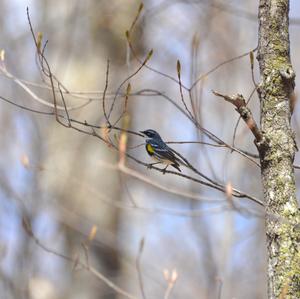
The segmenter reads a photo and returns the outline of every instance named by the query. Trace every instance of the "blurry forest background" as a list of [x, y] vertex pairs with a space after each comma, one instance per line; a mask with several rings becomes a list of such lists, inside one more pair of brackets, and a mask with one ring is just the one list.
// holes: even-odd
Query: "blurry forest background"
[[[266, 298], [266, 257], [263, 208], [247, 199], [235, 199], [241, 208], [237, 209], [224, 194], [180, 177], [155, 171], [127, 159], [126, 166], [158, 184], [165, 186], [164, 190], [117, 169], [119, 154], [100, 140], [59, 125], [53, 116], [41, 115], [23, 110], [2, 101], [0, 105], [1, 136], [0, 175], [0, 297], [4, 299], [102, 299], [125, 298], [122, 294], [77, 265], [39, 247], [24, 229], [24, 214], [29, 218], [35, 235], [44, 246], [76, 259], [85, 260], [88, 251], [89, 264], [118, 286], [136, 298], [241, 298], [245, 299]], [[40, 31], [48, 42], [46, 55], [55, 76], [76, 96], [65, 95], [68, 106], [79, 106], [91, 98], [90, 104], [71, 112], [73, 118], [98, 125], [105, 124], [101, 100], [105, 84], [106, 62], [110, 59], [109, 85], [106, 100], [109, 104], [121, 82], [140, 65], [131, 55], [124, 32], [129, 29], [136, 15], [140, 2], [124, 0], [49, 1], [1, 0], [0, 49], [5, 49], [5, 65], [8, 71], [16, 77], [27, 81], [26, 86], [42, 99], [52, 103], [51, 93], [42, 81], [35, 59], [36, 51], [26, 15], [28, 5], [35, 32]], [[218, 0], [145, 0], [143, 10], [131, 35], [133, 44], [139, 57], [143, 60], [151, 48], [154, 52], [148, 65], [176, 78], [176, 60], [181, 60], [183, 83], [189, 86], [200, 76], [219, 64], [256, 48], [258, 25], [257, 19], [258, 1]], [[193, 97], [197, 100], [198, 118], [202, 125], [231, 145], [238, 116], [232, 106], [211, 93], [212, 89], [228, 94], [242, 93], [247, 99], [253, 90], [249, 54], [224, 65], [201, 80], [193, 90]], [[173, 147], [207, 175], [262, 199], [259, 167], [224, 147], [212, 147], [200, 144], [172, 144]], [[129, 128], [135, 131], [151, 128], [157, 130], [167, 141], [208, 141], [180, 111], [161, 96], [131, 95], [128, 102]], [[157, 90], [167, 95], [182, 106], [178, 84], [144, 67], [131, 81], [132, 94], [141, 90]], [[2, 74], [0, 78], [1, 96], [28, 107], [43, 111], [52, 111], [49, 107], [37, 102], [15, 81]], [[290, 14], [291, 18], [290, 32], [292, 61], [296, 74], [300, 74], [300, 21], [300, 2], [291, 0]], [[253, 137], [243, 122], [239, 123], [235, 142], [237, 147], [256, 154]], [[150, 162], [143, 146], [130, 149], [145, 141], [137, 136], [129, 135], [128, 152], [143, 161]], [[293, 117], [293, 124], [299, 145], [300, 129], [300, 106], [296, 105]], [[255, 93], [249, 105], [259, 122], [259, 99]], [[167, 191], [174, 190], [196, 195], [193, 199]], [[173, 287], [168, 280], [168, 273], [178, 276]], [[259, 82], [257, 64], [255, 59], [255, 79]], [[299, 187], [300, 171], [296, 169], [296, 178]], [[296, 79], [296, 92], [300, 84], [298, 75]], [[123, 103], [123, 97], [117, 97], [117, 103]], [[300, 164], [297, 156], [294, 164]]]

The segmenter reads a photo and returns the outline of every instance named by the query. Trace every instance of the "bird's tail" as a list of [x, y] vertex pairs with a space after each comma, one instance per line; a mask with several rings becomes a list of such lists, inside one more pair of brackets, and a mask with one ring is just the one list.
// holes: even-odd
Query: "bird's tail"
[[179, 166], [182, 165], [186, 167], [188, 167], [187, 163], [183, 160], [185, 160], [178, 152], [171, 148], [169, 148], [174, 155], [175, 153], [175, 155], [174, 159], [175, 157], [174, 166], [172, 163], [172, 166], [179, 170]]
[[179, 166], [181, 166], [177, 163], [174, 163], [170, 165], [172, 166], [180, 172], [181, 172], [181, 170]]

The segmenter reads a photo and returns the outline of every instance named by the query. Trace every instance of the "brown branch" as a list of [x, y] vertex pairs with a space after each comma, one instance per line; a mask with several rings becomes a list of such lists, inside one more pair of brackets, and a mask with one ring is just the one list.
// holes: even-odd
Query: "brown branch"
[[146, 57], [141, 64], [135, 71], [122, 81], [118, 88], [117, 89], [116, 93], [109, 110], [107, 116], [108, 120], [109, 119], [113, 111], [115, 104], [117, 98], [123, 85], [128, 81], [138, 74], [144, 67], [151, 58], [153, 54], [153, 50], [150, 50], [147, 55]]
[[[104, 138], [99, 135], [95, 130], [95, 126], [88, 125], [86, 121], [83, 123], [70, 119], [64, 100], [62, 91], [60, 89], [60, 94], [65, 108], [66, 116], [58, 115], [57, 106], [57, 101], [55, 91], [54, 82], [57, 83], [59, 82], [54, 78], [49, 65], [44, 55], [44, 51], [40, 52], [30, 20], [29, 13], [28, 14], [28, 19], [32, 35], [36, 45], [37, 51], [44, 75], [49, 78], [52, 92], [55, 111], [54, 112], [55, 117], [58, 122], [66, 127], [71, 128], [81, 133], [89, 135], [98, 138], [102, 141], [107, 142]], [[168, 173], [179, 176], [223, 192], [225, 192], [225, 186], [207, 177], [198, 171], [188, 162], [183, 158], [190, 169], [207, 180], [208, 182], [203, 181], [185, 174], [172, 171], [166, 171], [157, 167], [151, 167], [155, 170], [164, 173]], [[151, 50], [139, 68], [124, 80], [119, 86], [108, 113], [107, 118], [109, 119], [114, 107], [115, 102], [122, 86], [140, 71], [148, 62], [152, 55], [152, 50]], [[198, 129], [205, 133], [210, 138], [218, 143], [226, 144], [212, 133], [200, 126], [201, 125], [188, 115], [188, 116]], [[263, 206], [263, 204], [260, 200], [233, 188], [233, 196], [240, 198], [248, 198]], [[126, 156], [137, 163], [148, 167], [149, 165], [141, 161], [135, 157], [125, 152]], [[119, 147], [113, 143], [109, 142], [111, 147], [118, 151], [120, 151]], [[79, 124], [82, 126], [89, 127], [89, 130], [74, 125]], [[68, 125], [64, 124], [61, 120], [68, 120]], [[126, 35], [129, 41], [129, 31]], [[109, 126], [109, 130], [115, 126]], [[182, 89], [183, 85], [181, 85]]]
[[102, 98], [102, 107], [105, 118], [108, 125], [110, 125], [109, 117], [107, 115], [105, 105], [105, 100], [106, 94], [108, 87], [109, 68], [109, 59], [107, 59], [106, 75], [105, 80], [105, 85]]
[[257, 143], [261, 142], [263, 138], [262, 134], [255, 121], [251, 111], [247, 106], [246, 102], [244, 98], [241, 94], [238, 94], [234, 96], [230, 96], [224, 95], [215, 91], [212, 91], [215, 96], [221, 97], [226, 101], [231, 103], [232, 104], [236, 107], [236, 110], [247, 125], [255, 137]]
[[[177, 60], [177, 72], [179, 85], [181, 100], [185, 108], [185, 109], [188, 113], [192, 120], [195, 120], [195, 118], [192, 113], [187, 106], [186, 102], [184, 98], [182, 86], [181, 75], [181, 65], [179, 60]], [[192, 100], [191, 102], [193, 103]]]
[[[63, 115], [57, 114], [57, 116], [55, 112], [45, 112], [32, 109], [15, 103], [1, 96], [0, 95], [0, 99], [1, 99], [8, 103], [25, 110], [35, 113], [51, 116], [56, 116], [60, 118], [64, 119], [68, 121], [68, 126], [70, 123], [70, 128], [84, 134], [90, 135], [100, 139], [101, 141], [106, 142], [102, 137], [93, 130], [92, 132], [84, 130], [78, 127], [75, 127], [74, 124], [78, 124], [84, 127], [90, 127], [91, 129], [96, 128], [105, 128], [103, 127], [91, 125], [86, 122], [81, 122], [74, 119], [69, 119]], [[166, 170], [165, 173], [168, 173], [186, 178], [187, 179], [204, 185], [220, 191], [225, 193], [225, 186], [222, 185], [211, 180], [213, 183], [211, 184], [187, 175], [173, 171]], [[234, 188], [235, 193], [232, 195], [238, 198], [247, 198], [257, 203], [262, 206], [264, 205], [262, 201], [250, 195], [235, 189]], [[125, 155], [129, 158], [137, 163], [142, 165], [148, 167], [148, 164], [143, 162], [131, 155], [126, 152]], [[118, 127], [114, 127], [110, 129], [112, 129], [120, 131], [124, 131], [128, 133], [140, 136], [142, 135], [130, 130], [124, 130]], [[160, 172], [164, 172], [164, 170], [154, 166], [151, 168]], [[119, 150], [117, 145], [111, 144], [111, 145], [115, 150]], [[197, 170], [193, 169], [190, 164], [188, 167], [192, 169], [195, 172], [199, 174]]]
[[[235, 140], [237, 132], [238, 127], [241, 117], [240, 115], [238, 119], [238, 120], [235, 126], [233, 136], [232, 145], [234, 148], [235, 144]], [[252, 91], [246, 102], [246, 105], [247, 107], [254, 94], [257, 89], [257, 87], [255, 87]]]
[[138, 298], [134, 296], [115, 284], [114, 282], [105, 276], [97, 270], [85, 262], [83, 262], [76, 257], [72, 257], [67, 255], [63, 253], [61, 253], [45, 245], [36, 237], [32, 229], [32, 227], [29, 218], [24, 215], [23, 214], [22, 221], [22, 225], [26, 233], [36, 244], [39, 247], [45, 251], [63, 259], [64, 260], [69, 262], [76, 266], [80, 266], [85, 270], [90, 273], [105, 284], [112, 289], [117, 293], [129, 299], [136, 299]]

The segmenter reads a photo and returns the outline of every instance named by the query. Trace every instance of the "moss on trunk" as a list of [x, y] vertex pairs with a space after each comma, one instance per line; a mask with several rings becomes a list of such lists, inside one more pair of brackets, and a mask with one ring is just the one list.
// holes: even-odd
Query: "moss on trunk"
[[295, 189], [295, 180], [293, 164], [295, 152], [297, 148], [290, 122], [291, 118], [290, 99], [293, 92], [295, 75], [290, 61], [289, 28], [289, 0], [260, 0], [259, 9], [259, 45], [257, 58], [260, 66], [261, 80], [259, 91], [261, 106], [261, 126], [264, 142], [258, 145], [260, 154], [262, 169], [262, 179], [266, 209], [266, 225], [268, 260], [268, 298], [300, 298], [300, 250], [299, 246], [300, 232], [297, 225], [300, 221], [300, 216]]

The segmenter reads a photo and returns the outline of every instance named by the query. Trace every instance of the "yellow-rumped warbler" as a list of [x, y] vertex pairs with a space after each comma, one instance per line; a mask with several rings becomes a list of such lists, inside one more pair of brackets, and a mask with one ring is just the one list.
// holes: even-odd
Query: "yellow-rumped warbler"
[[158, 161], [158, 162], [150, 164], [149, 166], [150, 166], [161, 163], [166, 165], [166, 166], [163, 170], [165, 171], [169, 165], [173, 166], [176, 169], [181, 172], [180, 165], [181, 164], [183, 164], [181, 160], [175, 156], [175, 154], [171, 148], [165, 143], [157, 132], [151, 129], [149, 129], [144, 131], [140, 131], [141, 133], [150, 139], [146, 139], [146, 145], [145, 147], [147, 152], [154, 160]]

